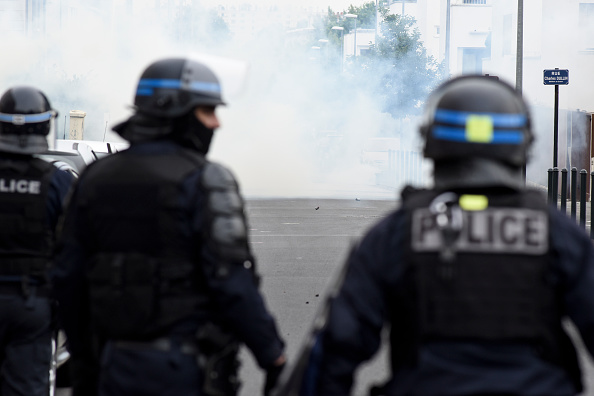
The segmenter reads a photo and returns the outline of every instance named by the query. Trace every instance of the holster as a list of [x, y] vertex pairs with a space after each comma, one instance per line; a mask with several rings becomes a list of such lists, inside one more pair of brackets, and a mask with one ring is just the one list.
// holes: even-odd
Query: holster
[[206, 396], [232, 396], [236, 395], [241, 385], [238, 375], [238, 371], [240, 364], [238, 359], [239, 343], [233, 335], [227, 332], [216, 324], [209, 322], [201, 327], [196, 335], [196, 339], [198, 347], [198, 365], [202, 371], [203, 382], [201, 392]]

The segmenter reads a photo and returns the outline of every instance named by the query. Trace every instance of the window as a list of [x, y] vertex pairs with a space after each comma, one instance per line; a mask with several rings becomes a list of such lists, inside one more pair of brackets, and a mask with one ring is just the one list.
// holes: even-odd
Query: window
[[462, 48], [462, 72], [465, 74], [482, 74], [482, 58], [484, 54], [484, 48]]
[[581, 44], [582, 48], [589, 50], [594, 50], [594, 3], [579, 3], [579, 18], [578, 23], [580, 35]]
[[359, 49], [359, 55], [363, 57], [368, 56], [371, 54], [371, 50], [369, 49], [365, 49], [361, 48], [363, 49]]

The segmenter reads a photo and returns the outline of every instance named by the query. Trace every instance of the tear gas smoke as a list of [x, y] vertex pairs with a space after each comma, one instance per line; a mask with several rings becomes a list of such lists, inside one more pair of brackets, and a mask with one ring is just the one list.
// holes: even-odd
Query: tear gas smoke
[[[237, 176], [246, 196], [328, 197], [393, 199], [396, 195], [395, 187], [380, 188], [375, 185], [376, 169], [359, 163], [361, 148], [366, 139], [402, 128], [407, 122], [396, 120], [384, 112], [378, 96], [362, 92], [343, 78], [334, 65], [312, 57], [310, 48], [298, 37], [289, 37], [279, 23], [258, 27], [261, 32], [248, 40], [237, 37], [225, 41], [219, 40], [221, 32], [209, 28], [212, 16], [209, 10], [195, 5], [191, 25], [185, 26], [182, 18], [175, 24], [159, 23], [166, 18], [150, 7], [138, 8], [115, 8], [104, 14], [82, 13], [78, 19], [73, 17], [36, 37], [8, 34], [0, 45], [11, 57], [0, 64], [0, 86], [34, 85], [46, 92], [52, 104], [59, 112], [57, 138], [64, 138], [68, 130], [68, 114], [70, 110], [86, 111], [84, 139], [90, 140], [122, 141], [110, 128], [129, 115], [139, 74], [151, 61], [168, 56], [188, 56], [210, 62], [222, 57], [236, 59], [215, 71], [222, 80], [223, 94], [229, 105], [217, 110], [223, 126], [216, 132], [209, 157], [230, 167]], [[400, 131], [404, 146], [415, 146], [416, 122], [409, 120], [406, 133]], [[170, 10], [174, 19], [183, 17]], [[244, 78], [248, 63], [250, 73]]]

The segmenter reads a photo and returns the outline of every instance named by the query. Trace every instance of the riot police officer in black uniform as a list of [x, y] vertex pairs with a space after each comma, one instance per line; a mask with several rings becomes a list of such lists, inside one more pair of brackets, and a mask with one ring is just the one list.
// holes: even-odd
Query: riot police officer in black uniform
[[389, 326], [391, 379], [383, 386], [374, 388], [371, 394], [382, 395], [574, 395], [582, 391], [580, 372], [575, 350], [561, 323], [566, 317], [574, 323], [590, 353], [594, 352], [594, 250], [588, 236], [568, 217], [547, 204], [542, 194], [525, 188], [522, 171], [533, 137], [528, 107], [510, 85], [496, 79], [480, 76], [463, 76], [448, 81], [436, 89], [427, 102], [425, 120], [421, 128], [425, 156], [434, 160], [434, 187], [426, 190], [407, 187], [403, 190], [401, 207], [374, 226], [364, 237], [348, 258], [345, 280], [331, 306], [327, 324], [317, 337], [308, 368], [307, 389], [316, 389], [311, 394], [330, 396], [351, 394], [355, 369], [375, 354], [379, 347], [383, 326]]
[[47, 396], [49, 392], [49, 375], [52, 352], [51, 341], [54, 332], [53, 305], [50, 295], [47, 273], [51, 262], [56, 225], [63, 209], [63, 203], [73, 181], [73, 177], [34, 155], [48, 150], [47, 137], [56, 114], [45, 95], [37, 89], [27, 86], [19, 86], [8, 89], [0, 98], [0, 349], [0, 395]]
[[113, 129], [132, 144], [129, 149], [101, 159], [88, 166], [74, 191], [62, 232], [54, 280], [60, 304], [60, 316], [69, 341], [75, 395], [235, 395], [239, 387], [237, 353], [241, 342], [248, 347], [261, 367], [268, 371], [266, 391], [270, 389], [284, 363], [283, 341], [259, 291], [255, 261], [248, 244], [243, 202], [233, 175], [224, 167], [205, 159], [215, 129], [219, 126], [214, 107], [223, 104], [219, 80], [209, 67], [195, 60], [170, 58], [156, 61], [148, 66], [141, 75], [135, 97], [136, 113]]

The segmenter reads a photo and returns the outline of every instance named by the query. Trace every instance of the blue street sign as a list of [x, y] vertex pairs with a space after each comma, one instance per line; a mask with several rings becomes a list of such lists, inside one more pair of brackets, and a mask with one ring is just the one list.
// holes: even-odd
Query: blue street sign
[[543, 85], [569, 85], [569, 71], [566, 69], [545, 69], [544, 74]]

